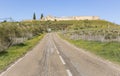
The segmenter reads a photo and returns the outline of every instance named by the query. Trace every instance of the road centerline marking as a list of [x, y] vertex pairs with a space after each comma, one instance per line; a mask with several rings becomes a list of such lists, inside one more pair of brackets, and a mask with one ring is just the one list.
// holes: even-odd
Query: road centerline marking
[[59, 54], [60, 54], [58, 50], [56, 50], [58, 55]]
[[57, 52], [57, 54], [60, 54], [54, 42], [53, 43], [53, 44]]
[[[60, 57], [60, 52], [59, 52], [57, 47], [56, 46], [54, 41], [53, 40], [53, 44], [56, 50], [57, 54], [58, 54], [60, 59], [64, 65], [66, 64], [63, 58], [62, 57], [61, 55]], [[69, 76], [73, 76], [70, 70], [68, 69], [66, 69], [66, 71], [68, 75]], [[62, 51], [64, 50], [62, 49], [61, 49]], [[61, 45], [60, 47], [62, 48]]]
[[68, 75], [68, 76], [72, 76], [72, 72], [71, 74], [70, 70], [66, 70]]
[[61, 56], [59, 56], [60, 59], [65, 66], [66, 63], [65, 62]]

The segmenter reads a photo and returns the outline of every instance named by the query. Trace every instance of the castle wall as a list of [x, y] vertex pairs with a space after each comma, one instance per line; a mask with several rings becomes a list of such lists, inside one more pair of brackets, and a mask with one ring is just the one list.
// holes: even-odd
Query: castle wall
[[75, 17], [75, 20], [98, 20], [100, 18], [96, 16], [81, 16], [79, 17]]
[[97, 16], [78, 16], [66, 17], [58, 17], [49, 16], [45, 17], [41, 20], [45, 21], [49, 21], [47, 20], [53, 21], [58, 20], [56, 21], [69, 20], [97, 20], [101, 19]]

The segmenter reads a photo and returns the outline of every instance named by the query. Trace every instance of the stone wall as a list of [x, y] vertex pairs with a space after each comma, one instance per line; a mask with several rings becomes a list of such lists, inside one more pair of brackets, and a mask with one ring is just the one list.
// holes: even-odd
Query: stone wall
[[43, 18], [42, 21], [46, 21], [50, 20], [51, 21], [56, 21], [54, 20], [60, 21], [65, 20], [63, 21], [68, 20], [97, 20], [101, 19], [97, 16], [78, 16], [66, 17], [57, 17], [51, 16], [47, 16]]

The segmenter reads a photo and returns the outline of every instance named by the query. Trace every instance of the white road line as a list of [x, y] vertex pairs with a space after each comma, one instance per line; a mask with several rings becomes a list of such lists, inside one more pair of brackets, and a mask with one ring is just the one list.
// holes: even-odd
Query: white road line
[[0, 74], [0, 76], [2, 76], [9, 71], [19, 62], [26, 56], [29, 54], [26, 54], [25, 56], [19, 59], [6, 70]]
[[8, 70], [3, 71], [0, 75], [1, 76], [2, 76], [9, 71], [18, 63], [22, 60], [24, 60], [22, 59], [29, 55], [30, 52], [32, 52], [30, 51], [26, 54], [21, 58], [20, 58], [15, 62], [8, 68], [6, 69]]
[[66, 70], [68, 75], [68, 76], [72, 76], [72, 72], [71, 74], [70, 70]]
[[[60, 54], [54, 42], [55, 41], [52, 41], [55, 48], [57, 52], [57, 54]], [[72, 72], [71, 74], [70, 70], [67, 69], [66, 71], [67, 71], [68, 76], [72, 76]], [[59, 55], [60, 60], [61, 60], [64, 65], [66, 64], [62, 57]], [[63, 51], [63, 50], [62, 49], [62, 51]]]
[[66, 64], [61, 56], [59, 56], [59, 57], [64, 65]]
[[60, 54], [58, 50], [56, 50], [58, 55], [59, 54]]
[[57, 48], [54, 42], [53, 43], [53, 44], [55, 48], [56, 50]]
[[57, 54], [60, 54], [54, 42], [53, 43], [53, 44], [57, 52]]

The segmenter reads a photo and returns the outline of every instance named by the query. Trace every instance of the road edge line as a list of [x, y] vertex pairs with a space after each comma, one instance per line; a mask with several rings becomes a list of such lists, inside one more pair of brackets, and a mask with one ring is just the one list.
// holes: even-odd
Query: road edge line
[[65, 66], [66, 63], [65, 62], [61, 56], [59, 56], [60, 59]]
[[70, 70], [67, 69], [66, 71], [67, 71], [68, 76], [72, 76], [72, 72], [71, 74]]

